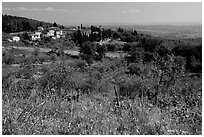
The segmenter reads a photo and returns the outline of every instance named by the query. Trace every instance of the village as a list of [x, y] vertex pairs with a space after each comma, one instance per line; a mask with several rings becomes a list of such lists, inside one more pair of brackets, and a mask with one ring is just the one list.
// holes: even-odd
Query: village
[[49, 27], [40, 27], [42, 26], [37, 27], [37, 29], [33, 31], [24, 31], [20, 32], [10, 33], [11, 37], [11, 38], [7, 40], [10, 42], [18, 42], [22, 39], [22, 35], [26, 33], [26, 36], [27, 34], [29, 38], [27, 39], [33, 42], [39, 41], [44, 37], [49, 37], [55, 40], [56, 39], [58, 39], [68, 37], [80, 29], [81, 35], [85, 36], [85, 35], [89, 37], [90, 33], [99, 35], [98, 34], [101, 29], [101, 26], [94, 28], [98, 28], [100, 29], [91, 30], [92, 24], [91, 27], [83, 27], [82, 23], [80, 27], [79, 25], [78, 28], [73, 26], [64, 28], [63, 29], [59, 27], [53, 27], [55, 26]]
[[[31, 31], [26, 31], [11, 33], [9, 33], [9, 37], [6, 39], [11, 43], [9, 44], [13, 43], [15, 45], [18, 43], [19, 46], [11, 46], [14, 48], [18, 48], [16, 49], [23, 48], [23, 47], [21, 43], [29, 43], [25, 45], [24, 49], [31, 50], [35, 50], [36, 46], [41, 49], [42, 52], [47, 53], [51, 52], [58, 53], [58, 49], [61, 47], [56, 47], [56, 49], [52, 49], [52, 48], [46, 46], [44, 39], [49, 39], [49, 41], [51, 40], [55, 43], [59, 43], [59, 41], [63, 42], [65, 40], [66, 42], [66, 40], [74, 42], [75, 48], [73, 49], [65, 49], [63, 52], [68, 55], [72, 57], [79, 58], [79, 51], [77, 47], [77, 45], [81, 43], [74, 41], [74, 39], [78, 39], [78, 36], [79, 32], [81, 36], [83, 40], [83, 41], [87, 41], [92, 40], [95, 44], [104, 45], [110, 44], [113, 45], [117, 44], [118, 45], [123, 45], [127, 42], [122, 41], [119, 39], [113, 39], [111, 34], [105, 38], [102, 38], [102, 32], [105, 30], [100, 26], [96, 26], [90, 25], [90, 27], [88, 26], [84, 27], [81, 23], [81, 25], [77, 27], [73, 26], [65, 27], [64, 28], [51, 26], [52, 27], [42, 27], [40, 26], [35, 29], [37, 30]], [[110, 57], [119, 58], [120, 56], [124, 56], [128, 54], [121, 51], [117, 51], [119, 52], [109, 52], [105, 53], [105, 57]], [[42, 43], [41, 45], [38, 43]], [[110, 28], [109, 31], [111, 30], [112, 31]]]
[[71, 28], [61, 29], [57, 27], [48, 27], [50, 28], [37, 27], [37, 30], [36, 30], [32, 32], [21, 32], [11, 33], [9, 34], [13, 37], [11, 39], [7, 39], [11, 42], [19, 42], [21, 40], [21, 36], [23, 33], [27, 33], [29, 37], [29, 40], [34, 42], [35, 41], [41, 40], [42, 37], [51, 37], [53, 39], [65, 38], [65, 35], [74, 33], [76, 30], [76, 28]]

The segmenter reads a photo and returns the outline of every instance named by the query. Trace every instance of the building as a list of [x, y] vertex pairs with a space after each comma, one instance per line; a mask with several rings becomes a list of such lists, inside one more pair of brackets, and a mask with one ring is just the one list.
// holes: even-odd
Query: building
[[20, 37], [18, 36], [12, 36], [12, 41], [15, 42], [19, 42], [20, 41]]
[[61, 38], [63, 34], [63, 31], [59, 29], [57, 29], [56, 32], [56, 38]]
[[35, 31], [34, 33], [30, 34], [31, 40], [33, 41], [40, 40], [42, 32], [40, 31]]
[[46, 30], [48, 31], [46, 36], [51, 37], [53, 37], [57, 34], [55, 34], [57, 29], [59, 28], [56, 27], [51, 27]]
[[41, 31], [45, 30], [44, 29], [43, 27], [38, 27], [37, 29]]
[[89, 36], [91, 33], [91, 29], [81, 29], [81, 34], [84, 35]]
[[56, 36], [55, 35], [55, 30], [49, 29], [51, 30], [48, 30], [47, 36], [50, 37]]

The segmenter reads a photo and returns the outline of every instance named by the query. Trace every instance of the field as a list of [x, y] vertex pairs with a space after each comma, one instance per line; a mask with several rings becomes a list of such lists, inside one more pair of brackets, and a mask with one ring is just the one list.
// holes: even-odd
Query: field
[[[37, 65], [31, 62], [26, 65], [4, 65], [2, 68], [3, 79], [2, 90], [2, 110], [3, 134], [34, 135], [71, 135], [75, 134], [110, 135], [127, 135], [131, 134], [138, 135], [157, 134], [172, 135], [179, 134], [181, 135], [202, 134], [202, 93], [201, 84], [202, 86], [201, 76], [197, 75], [192, 75], [186, 72], [176, 80], [173, 85], [170, 81], [169, 86], [161, 83], [157, 89], [158, 81], [160, 77], [155, 65], [151, 63], [144, 64], [142, 63], [136, 63], [136, 69], [133, 75], [127, 65], [122, 58], [104, 58], [102, 62], [96, 62], [89, 66], [85, 65], [83, 61], [79, 59], [66, 58], [66, 60], [57, 57], [55, 60], [48, 60], [49, 64], [41, 63]], [[147, 94], [149, 90], [154, 91], [158, 89], [160, 93], [157, 99], [153, 98], [149, 101]], [[31, 57], [32, 55], [39, 56], [43, 53], [35, 51], [26, 52], [26, 56]], [[13, 51], [17, 56], [22, 49]], [[169, 78], [167, 75], [165, 78]]]

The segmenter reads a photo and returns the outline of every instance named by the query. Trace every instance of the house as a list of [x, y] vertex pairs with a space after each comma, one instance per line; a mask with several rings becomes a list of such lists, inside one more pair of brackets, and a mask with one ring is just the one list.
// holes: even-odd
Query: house
[[57, 31], [56, 29], [56, 34], [59, 35], [63, 35], [63, 31], [59, 29]]
[[12, 41], [15, 42], [19, 42], [20, 41], [20, 37], [18, 36], [12, 36]]
[[37, 29], [41, 31], [45, 30], [44, 29], [43, 27], [38, 27]]
[[57, 30], [56, 31], [56, 38], [60, 38], [63, 34], [63, 31], [59, 29]]
[[34, 41], [39, 40], [41, 37], [42, 32], [40, 31], [35, 31], [34, 33], [30, 34], [31, 40]]
[[58, 34], [57, 33], [56, 38], [60, 38], [62, 36]]
[[91, 30], [89, 29], [81, 29], [81, 34], [83, 35], [87, 35], [88, 37], [91, 33]]
[[50, 37], [51, 35], [51, 37], [55, 36], [55, 30], [49, 29], [51, 30], [48, 30], [47, 36]]

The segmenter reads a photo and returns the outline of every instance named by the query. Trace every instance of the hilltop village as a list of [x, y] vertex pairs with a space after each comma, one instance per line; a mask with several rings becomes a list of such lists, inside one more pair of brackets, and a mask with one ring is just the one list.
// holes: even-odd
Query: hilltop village
[[88, 36], [91, 34], [96, 34], [100, 33], [101, 26], [97, 27], [95, 27], [91, 25], [91, 27], [87, 27], [87, 28], [82, 26], [82, 23], [80, 27], [79, 25], [78, 28], [74, 27], [60, 28], [62, 27], [47, 27], [45, 28], [41, 27], [37, 27], [37, 29], [31, 32], [32, 31], [27, 31], [11, 33], [10, 34], [12, 38], [11, 39], [7, 39], [11, 42], [19, 42], [21, 39], [26, 37], [28, 41], [29, 40], [35, 42], [35, 41], [39, 41], [44, 37], [48, 37], [54, 39], [64, 38], [69, 36], [73, 34], [78, 31], [80, 31], [82, 35], [90, 37]]

